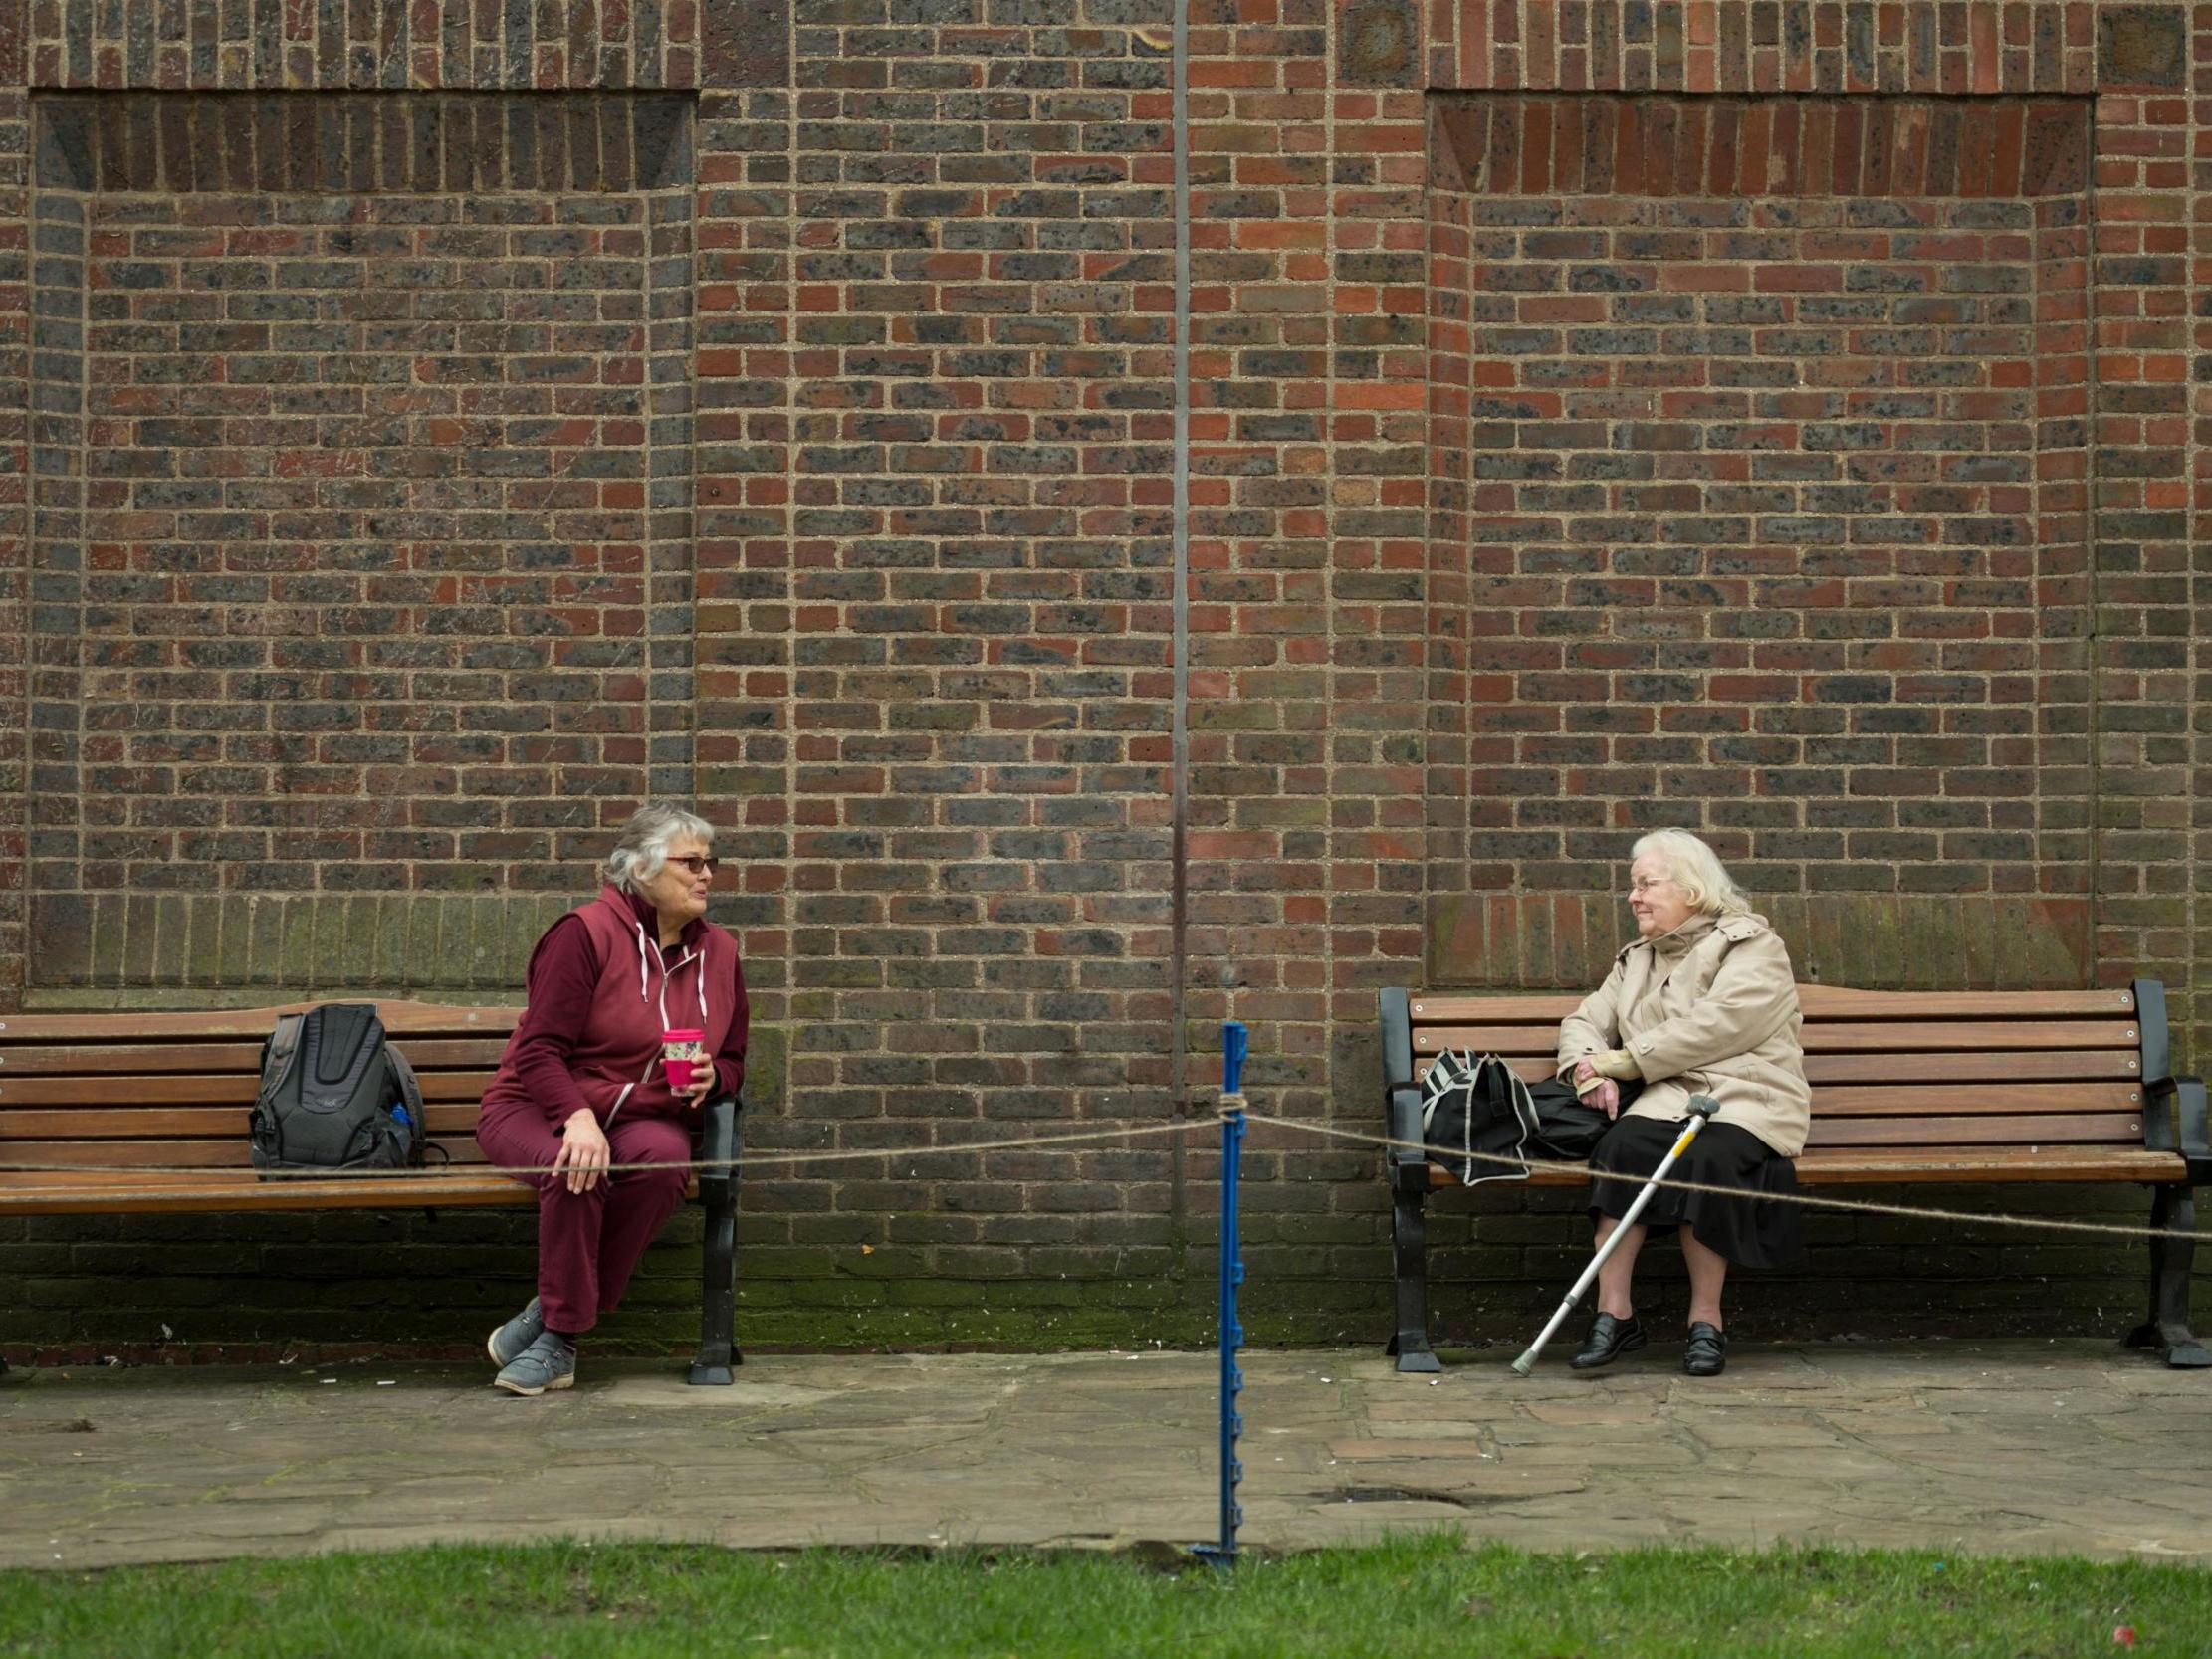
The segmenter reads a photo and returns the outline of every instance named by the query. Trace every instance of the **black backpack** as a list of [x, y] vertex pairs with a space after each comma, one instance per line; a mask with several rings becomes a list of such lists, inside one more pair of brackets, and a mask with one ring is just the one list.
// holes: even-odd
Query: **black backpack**
[[301, 1014], [282, 1015], [263, 1049], [261, 1086], [249, 1120], [253, 1165], [263, 1175], [398, 1168], [422, 1163], [426, 1130], [421, 1094], [411, 1067], [388, 1043], [374, 1004], [324, 1004]]

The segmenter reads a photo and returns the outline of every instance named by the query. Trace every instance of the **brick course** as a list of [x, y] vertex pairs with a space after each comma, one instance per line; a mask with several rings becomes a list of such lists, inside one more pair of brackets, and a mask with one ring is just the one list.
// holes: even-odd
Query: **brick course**
[[[1627, 932], [1615, 891], [1629, 834], [1663, 818], [1710, 832], [1820, 978], [1877, 984], [2075, 983], [2141, 970], [2168, 979], [2188, 1050], [2212, 1053], [2212, 996], [2200, 995], [2201, 533], [2212, 512], [2198, 204], [2212, 181], [2192, 76], [2211, 27], [2174, 6], [2045, 0], [1189, 0], [1186, 16], [1189, 307], [1178, 318], [1174, 0], [12, 1], [0, 27], [0, 1001], [227, 1003], [349, 986], [497, 995], [613, 823], [647, 790], [693, 795], [719, 823], [761, 1030], [756, 1147], [883, 1154], [766, 1171], [748, 1190], [747, 1320], [761, 1342], [1080, 1341], [1202, 1334], [1216, 1172], [1205, 1144], [958, 1153], [964, 1141], [1196, 1111], [1221, 1017], [1252, 1025], [1251, 1089], [1272, 1112], [1373, 1125], [1373, 990], [1386, 983], [1586, 984]], [[69, 1349], [155, 1343], [166, 1305], [192, 1345], [435, 1341], [503, 1300], [523, 1235], [490, 1216], [455, 1233], [410, 1218], [275, 1222], [233, 1251], [220, 1223], [177, 1223], [159, 1293], [106, 1294], [142, 1235], [94, 1223], [2, 1225], [0, 1341]], [[2112, 1325], [2139, 1277], [2133, 1252], [1928, 1243], [1907, 1226], [1822, 1220], [1811, 1265], [1747, 1298], [1769, 1330], [2011, 1329], [2058, 1306]], [[1370, 1156], [1256, 1137], [1246, 1206], [1258, 1331], [1367, 1337], [1387, 1323], [1386, 1225]], [[1447, 1324], [1505, 1335], [1574, 1268], [1583, 1224], [1566, 1198], [1491, 1193], [1438, 1231]], [[456, 1286], [421, 1304], [363, 1308], [346, 1253], [379, 1240]], [[1187, 651], [1176, 661], [1176, 332], [1190, 342]], [[682, 1337], [680, 1241], [626, 1338]], [[222, 1288], [291, 1260], [300, 1277], [242, 1300]]]

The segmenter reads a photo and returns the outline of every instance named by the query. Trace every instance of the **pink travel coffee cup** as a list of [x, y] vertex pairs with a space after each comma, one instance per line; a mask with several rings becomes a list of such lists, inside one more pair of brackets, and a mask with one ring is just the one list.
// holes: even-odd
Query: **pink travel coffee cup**
[[708, 1059], [704, 1047], [704, 1031], [696, 1029], [671, 1029], [664, 1032], [662, 1059], [667, 1080], [672, 1093], [680, 1095], [687, 1093], [693, 1085], [695, 1066], [704, 1066]]

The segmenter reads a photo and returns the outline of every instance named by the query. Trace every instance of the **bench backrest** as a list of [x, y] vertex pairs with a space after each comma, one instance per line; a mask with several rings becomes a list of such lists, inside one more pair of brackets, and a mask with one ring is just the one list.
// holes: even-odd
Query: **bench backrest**
[[[2140, 979], [2128, 988], [2012, 992], [1893, 992], [1800, 984], [1806, 1071], [1812, 1090], [1813, 1123], [1805, 1160], [1969, 1147], [1993, 1156], [2003, 1147], [2142, 1148], [2145, 1079], [2167, 1075], [2167, 1033], [2162, 985]], [[1417, 1076], [1445, 1048], [1500, 1054], [1531, 1079], [1552, 1073], [1558, 1025], [1582, 1000], [1578, 995], [1468, 995], [1414, 992], [1408, 1003]]]
[[[302, 1003], [260, 1009], [183, 1012], [0, 1015], [0, 1164], [244, 1169], [250, 1166], [246, 1113], [258, 1093], [261, 1047], [279, 1014], [314, 1006]], [[430, 1138], [459, 1164], [483, 1161], [473, 1137], [478, 1105], [520, 1012], [516, 1007], [451, 1007], [408, 1001], [377, 1003], [388, 1037], [416, 1070], [424, 1094]]]

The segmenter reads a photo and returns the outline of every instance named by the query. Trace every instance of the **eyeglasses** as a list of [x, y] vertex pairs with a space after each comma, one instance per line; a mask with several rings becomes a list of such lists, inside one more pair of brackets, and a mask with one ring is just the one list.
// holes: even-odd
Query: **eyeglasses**
[[1631, 892], [1636, 895], [1643, 895], [1655, 888], [1674, 885], [1670, 878], [1663, 877], [1638, 880], [1632, 883]]
[[683, 867], [694, 877], [713, 874], [719, 869], [719, 860], [712, 856], [672, 856], [667, 859], [667, 863]]

